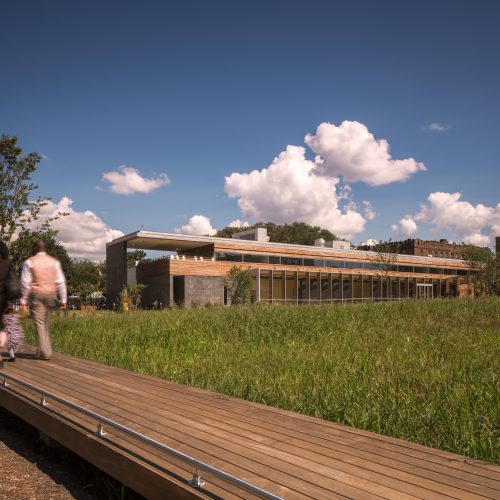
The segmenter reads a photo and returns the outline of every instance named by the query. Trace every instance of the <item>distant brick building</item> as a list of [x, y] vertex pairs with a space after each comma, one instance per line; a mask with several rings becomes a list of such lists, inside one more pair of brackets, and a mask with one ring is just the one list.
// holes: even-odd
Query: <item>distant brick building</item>
[[[461, 259], [461, 253], [466, 245], [453, 243], [449, 243], [448, 240], [442, 239], [438, 241], [415, 239], [407, 239], [407, 240], [396, 242], [391, 242], [392, 245], [399, 247], [398, 253], [406, 255], [410, 255], [439, 258], [444, 258]], [[368, 250], [371, 248], [365, 247], [361, 248]]]

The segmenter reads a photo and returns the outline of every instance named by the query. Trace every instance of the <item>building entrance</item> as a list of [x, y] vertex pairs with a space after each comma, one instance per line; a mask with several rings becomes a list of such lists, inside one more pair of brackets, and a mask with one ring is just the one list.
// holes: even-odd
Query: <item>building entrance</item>
[[433, 297], [433, 288], [432, 284], [428, 283], [417, 283], [417, 298], [420, 299], [432, 299]]

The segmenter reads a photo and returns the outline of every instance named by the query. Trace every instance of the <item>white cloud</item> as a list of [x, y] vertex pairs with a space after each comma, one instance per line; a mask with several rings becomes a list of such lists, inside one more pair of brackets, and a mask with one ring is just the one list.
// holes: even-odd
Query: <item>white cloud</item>
[[273, 162], [269, 167], [247, 173], [234, 173], [225, 178], [225, 190], [229, 197], [238, 199], [238, 204], [244, 217], [254, 221], [265, 220], [281, 224], [301, 221], [326, 228], [343, 238], [351, 238], [363, 231], [366, 220], [352, 205], [341, 209], [339, 202], [342, 196], [335, 191], [340, 179], [317, 174], [322, 162], [307, 160], [305, 156], [305, 148], [289, 145]]
[[217, 231], [217, 229], [213, 228], [210, 220], [208, 217], [201, 215], [194, 215], [189, 219], [188, 223], [180, 227], [175, 229], [175, 232], [178, 233], [192, 235], [206, 235], [210, 236], [214, 235]]
[[329, 123], [323, 123], [318, 126], [315, 135], [306, 135], [305, 142], [311, 149], [323, 159], [320, 169], [325, 175], [334, 176], [341, 175], [346, 182], [352, 182], [361, 181], [371, 185], [381, 185], [399, 181], [407, 181], [411, 175], [421, 170], [426, 170], [425, 165], [411, 158], [400, 160], [392, 159], [388, 142], [384, 139], [376, 140], [365, 125], [356, 121], [343, 121], [339, 126]]
[[379, 242], [378, 240], [371, 238], [370, 238], [363, 242], [362, 241], [361, 245], [366, 246], [374, 246], [378, 244]]
[[376, 216], [376, 214], [370, 202], [366, 200], [365, 200], [362, 202], [364, 206], [364, 214], [367, 220], [373, 220]]
[[235, 219], [229, 223], [227, 227], [234, 228], [245, 228], [250, 226], [248, 222], [246, 221], [242, 221], [239, 219]]
[[433, 122], [423, 127], [426, 129], [437, 132], [444, 132], [450, 129], [450, 126], [446, 125], [446, 126], [441, 124], [437, 122]]
[[168, 177], [165, 173], [161, 173], [155, 178], [150, 178], [150, 179], [142, 177], [137, 169], [127, 166], [121, 166], [118, 171], [112, 171], [103, 174], [103, 179], [111, 184], [109, 190], [117, 194], [128, 195], [136, 193], [149, 193], [165, 185], [170, 184], [170, 181]]
[[391, 227], [392, 230], [396, 235], [404, 237], [409, 237], [414, 234], [417, 230], [417, 225], [414, 220], [411, 216], [408, 215], [401, 219], [400, 218], [399, 224], [393, 224]]
[[51, 223], [51, 227], [58, 231], [57, 239], [66, 249], [70, 257], [80, 259], [88, 259], [96, 261], [105, 259], [105, 251], [106, 243], [118, 237], [123, 236], [123, 232], [109, 228], [96, 214], [90, 211], [77, 212], [72, 207], [73, 201], [67, 197], [63, 197], [57, 204], [50, 200], [41, 209], [39, 215], [39, 219], [31, 223], [30, 228], [34, 230], [47, 219], [55, 216], [59, 213], [67, 213], [68, 215], [59, 218]]
[[429, 195], [426, 204], [422, 204], [420, 211], [414, 216], [415, 220], [432, 225], [435, 231], [451, 231], [457, 235], [459, 239], [467, 243], [485, 246], [494, 243], [494, 236], [500, 234], [500, 202], [494, 207], [490, 207], [480, 204], [474, 205], [465, 201], [461, 201], [461, 193], [434, 192]]

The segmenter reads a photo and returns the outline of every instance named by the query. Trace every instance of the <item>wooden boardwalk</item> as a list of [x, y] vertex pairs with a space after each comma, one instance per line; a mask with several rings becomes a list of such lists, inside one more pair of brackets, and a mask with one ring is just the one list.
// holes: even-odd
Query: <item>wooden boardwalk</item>
[[[51, 361], [21, 358], [15, 363], [6, 363], [1, 373], [14, 376], [102, 415], [188, 455], [284, 498], [387, 498], [394, 499], [419, 498], [500, 499], [500, 467], [446, 452], [269, 407], [55, 353]], [[138, 440], [109, 428], [103, 438], [95, 436], [96, 420], [49, 399], [46, 408], [40, 404], [40, 395], [13, 383], [0, 388], [0, 405], [29, 422], [41, 431], [148, 498], [191, 498], [196, 497], [247, 498], [252, 496], [217, 478], [202, 473], [206, 485], [195, 490], [185, 484], [193, 476], [193, 468]]]

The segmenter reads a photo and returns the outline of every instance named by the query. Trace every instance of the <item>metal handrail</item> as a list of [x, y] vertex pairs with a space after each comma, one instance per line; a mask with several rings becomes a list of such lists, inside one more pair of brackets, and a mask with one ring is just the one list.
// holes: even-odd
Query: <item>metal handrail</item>
[[276, 495], [203, 462], [172, 448], [99, 414], [38, 387], [6, 373], [2, 372], [3, 382], [2, 387], [6, 389], [9, 385], [6, 380], [10, 380], [41, 394], [42, 397], [40, 403], [45, 408], [48, 404], [46, 398], [52, 399], [95, 419], [98, 423], [97, 427], [96, 436], [101, 437], [105, 436], [103, 424], [108, 425], [155, 447], [180, 460], [186, 462], [195, 468], [195, 472], [192, 480], [188, 481], [188, 485], [199, 488], [205, 485], [198, 471], [202, 470], [208, 472], [236, 486], [245, 491], [258, 495], [259, 497], [274, 500], [280, 500], [283, 498]]

